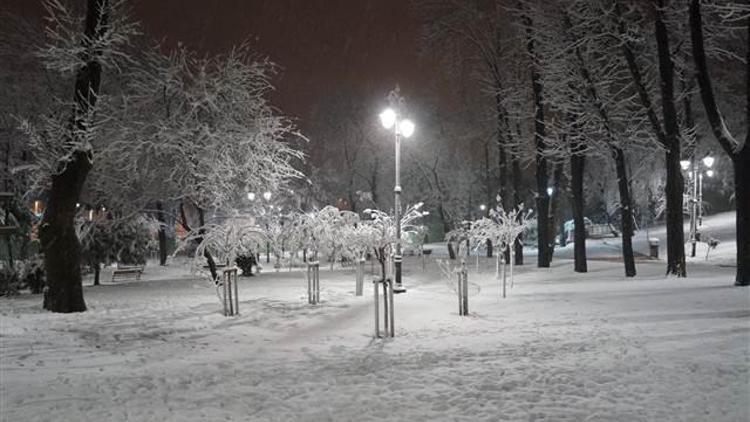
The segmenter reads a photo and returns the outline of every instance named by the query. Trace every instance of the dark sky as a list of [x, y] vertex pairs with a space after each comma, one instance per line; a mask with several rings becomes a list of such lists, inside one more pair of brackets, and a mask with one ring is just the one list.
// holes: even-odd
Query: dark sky
[[[303, 128], [315, 100], [341, 87], [351, 87], [364, 94], [363, 101], [384, 100], [389, 90], [398, 82], [407, 96], [422, 95], [427, 86], [431, 69], [417, 55], [420, 27], [407, 0], [133, 0], [131, 4], [147, 38], [164, 39], [170, 44], [180, 41], [193, 49], [210, 53], [226, 51], [233, 45], [249, 39], [259, 52], [270, 57], [284, 69], [275, 82], [274, 103], [286, 113], [300, 118]], [[10, 10], [32, 15], [41, 15], [40, 0], [9, 0]]]

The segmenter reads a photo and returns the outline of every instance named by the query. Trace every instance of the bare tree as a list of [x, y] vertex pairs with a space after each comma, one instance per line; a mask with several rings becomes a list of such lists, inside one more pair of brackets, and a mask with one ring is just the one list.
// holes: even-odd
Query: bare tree
[[619, 4], [615, 3], [614, 13], [618, 22], [618, 33], [622, 40], [621, 51], [626, 60], [639, 99], [658, 142], [666, 152], [666, 168], [667, 172], [665, 192], [667, 203], [667, 273], [682, 277], [687, 275], [685, 260], [683, 222], [683, 178], [681, 173], [680, 160], [681, 135], [675, 103], [674, 64], [670, 48], [670, 38], [665, 19], [666, 6], [664, 1], [658, 0], [651, 8], [656, 46], [656, 60], [658, 64], [658, 70], [663, 124], [659, 119], [649, 86], [634, 49], [633, 35]]
[[[75, 230], [74, 219], [78, 200], [93, 163], [95, 153], [91, 141], [96, 135], [97, 105], [104, 66], [116, 67], [123, 54], [121, 48], [134, 32], [134, 27], [121, 13], [120, 3], [107, 0], [88, 0], [84, 20], [79, 19], [57, 0], [50, 0], [44, 3], [48, 13], [47, 37], [49, 41], [40, 54], [48, 68], [76, 76], [72, 105], [72, 113], [64, 124], [49, 118], [46, 133], [35, 132], [30, 128], [32, 145], [39, 154], [35, 158], [39, 169], [38, 186], [47, 188], [48, 198], [40, 230], [48, 288], [45, 294], [44, 308], [56, 312], [80, 312], [86, 309], [82, 291], [80, 268], [80, 246]], [[79, 29], [83, 23], [83, 32]]]
[[690, 4], [690, 30], [693, 56], [697, 81], [700, 88], [701, 99], [712, 133], [727, 155], [731, 158], [734, 172], [734, 185], [736, 204], [736, 222], [737, 266], [735, 286], [750, 286], [750, 7], [737, 4], [724, 10], [726, 19], [738, 22], [745, 22], [746, 30], [745, 86], [746, 104], [745, 127], [746, 137], [743, 143], [736, 139], [728, 129], [718, 105], [714, 92], [713, 81], [709, 73], [703, 31], [703, 20], [700, 0], [692, 0]]

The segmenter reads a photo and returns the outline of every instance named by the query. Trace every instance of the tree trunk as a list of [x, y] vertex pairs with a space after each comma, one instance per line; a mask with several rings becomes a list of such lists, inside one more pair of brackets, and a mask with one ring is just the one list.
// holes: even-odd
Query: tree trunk
[[544, 139], [546, 132], [544, 117], [543, 88], [538, 68], [538, 60], [535, 54], [535, 48], [533, 39], [530, 34], [532, 22], [529, 17], [525, 15], [524, 19], [529, 31], [527, 39], [527, 50], [533, 62], [530, 75], [531, 79], [535, 113], [534, 134], [536, 153], [536, 182], [537, 192], [536, 197], [537, 219], [537, 242], [538, 256], [537, 263], [538, 267], [550, 267], [549, 244], [549, 215], [550, 199], [547, 191], [548, 185], [547, 160], [545, 156], [546, 144]]
[[96, 261], [98, 262], [93, 263], [94, 275], [94, 286], [99, 286], [100, 284], [100, 280], [101, 266], [100, 262]]
[[448, 241], [447, 243], [447, 247], [449, 255], [449, 259], [454, 260], [456, 259], [456, 253], [454, 248], [453, 247], [452, 242]]
[[736, 231], [737, 253], [737, 268], [735, 285], [740, 286], [750, 286], [750, 146], [747, 142], [742, 149], [735, 156], [733, 160], [735, 174], [734, 178], [736, 205]]
[[163, 206], [161, 201], [156, 201], [157, 215], [157, 219], [159, 223], [158, 235], [159, 257], [159, 261], [161, 266], [166, 266], [167, 258], [167, 250], [166, 227], [166, 219], [164, 213]]
[[[60, 172], [52, 176], [52, 182], [48, 197], [48, 202], [40, 228], [40, 238], [48, 287], [44, 296], [44, 308], [54, 312], [81, 312], [86, 310], [82, 288], [82, 280], [80, 270], [81, 255], [80, 244], [75, 232], [74, 219], [78, 200], [87, 176], [92, 166], [92, 151], [77, 150], [72, 152], [67, 162], [60, 165]], [[70, 123], [72, 131], [86, 131], [85, 118], [96, 103], [101, 77], [101, 66], [96, 57], [80, 57], [87, 63], [77, 71], [75, 80], [74, 103], [73, 115]], [[88, 0], [84, 31], [87, 39], [93, 40], [106, 31], [108, 16], [108, 0]]]
[[636, 273], [632, 243], [633, 229], [633, 223], [634, 223], [630, 190], [630, 184], [627, 172], [625, 157], [623, 150], [617, 146], [613, 146], [612, 150], [616, 166], [616, 170], [620, 200], [622, 250], [626, 277], [634, 277]]
[[[217, 282], [219, 278], [215, 261], [210, 253], [207, 249], [204, 249], [204, 256], [206, 259], [213, 281]], [[200, 244], [205, 233], [204, 227], [205, 223], [204, 213], [202, 209], [196, 206], [199, 214], [199, 236], [194, 238], [194, 242], [196, 245]], [[187, 219], [183, 204], [180, 204], [180, 214], [182, 221], [182, 225], [186, 231], [191, 232], [192, 230], [187, 220]]]
[[679, 277], [687, 277], [684, 248], [683, 207], [683, 191], [684, 187], [680, 164], [680, 148], [679, 129], [675, 104], [673, 83], [674, 75], [674, 68], [669, 47], [668, 31], [664, 22], [663, 10], [664, 4], [663, 0], [659, 0], [656, 5], [655, 32], [658, 50], [659, 68], [663, 115], [664, 119], [666, 155], [667, 179], [665, 191], [667, 212], [667, 274], [673, 274]]
[[553, 195], [550, 201], [550, 208], [548, 234], [548, 258], [550, 263], [554, 255], [556, 234], [556, 223], [559, 217], [558, 213], [563, 196], [563, 191], [562, 186], [564, 186], [563, 180], [564, 176], [564, 163], [560, 162], [555, 164], [553, 174]]
[[[489, 141], [484, 142], [485, 168], [484, 167], [486, 201], [485, 202], [485, 208], [487, 211], [483, 211], [482, 217], [486, 217], [488, 211], [492, 206], [492, 191], [490, 169], [490, 163]], [[486, 242], [486, 256], [490, 259], [493, 255], [492, 242], [488, 239]]]
[[[518, 208], [521, 204], [521, 171], [520, 164], [514, 156], [511, 156], [512, 179], [513, 189], [513, 197], [514, 207]], [[514, 245], [514, 265], [524, 265], [523, 244], [523, 233], [521, 233]], [[518, 212], [523, 213], [523, 209]]]
[[584, 183], [585, 155], [578, 151], [579, 147], [574, 147], [573, 155], [571, 157], [571, 171], [572, 209], [574, 224], [574, 272], [587, 273], [586, 249], [585, 245], [586, 237], [584, 214], [585, 205], [584, 200]]
[[[217, 282], [219, 278], [217, 270], [216, 264], [211, 254], [206, 247], [204, 250], [204, 256], [206, 259], [213, 281]], [[202, 241], [202, 238], [205, 233], [205, 222], [204, 213], [202, 208], [198, 207], [200, 230], [199, 228], [199, 233], [201, 236], [200, 240]]]

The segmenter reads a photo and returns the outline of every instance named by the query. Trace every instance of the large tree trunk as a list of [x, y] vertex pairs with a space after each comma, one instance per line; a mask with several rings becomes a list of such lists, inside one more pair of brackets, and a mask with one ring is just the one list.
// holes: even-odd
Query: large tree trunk
[[[71, 153], [69, 161], [61, 165], [60, 172], [54, 175], [48, 197], [48, 201], [40, 228], [40, 237], [48, 288], [44, 296], [44, 308], [54, 312], [81, 312], [86, 310], [82, 289], [80, 267], [81, 253], [80, 244], [75, 232], [74, 219], [78, 200], [87, 176], [92, 166], [92, 151], [77, 150]], [[75, 78], [74, 105], [73, 115], [71, 119], [71, 133], [87, 130], [84, 119], [96, 103], [101, 77], [101, 65], [95, 56], [80, 57], [86, 64], [78, 70]], [[106, 30], [108, 17], [108, 0], [88, 0], [84, 31], [86, 39], [93, 40], [98, 37]], [[69, 136], [81, 136], [73, 134]]]
[[740, 286], [750, 286], [750, 146], [747, 142], [742, 149], [737, 153], [733, 159], [734, 169], [735, 174], [734, 181], [736, 204], [736, 231], [737, 253], [737, 268], [735, 285]]
[[[538, 252], [537, 267], [549, 267], [551, 258], [549, 254], [549, 228], [550, 198], [547, 192], [548, 182], [547, 160], [545, 156], [546, 144], [544, 139], [546, 132], [544, 116], [543, 89], [541, 78], [538, 68], [538, 60], [535, 54], [535, 48], [533, 38], [529, 35], [527, 39], [527, 50], [533, 62], [531, 69], [531, 78], [535, 115], [534, 134], [536, 153], [536, 183], [537, 187], [536, 198], [537, 220], [537, 246]], [[526, 15], [524, 19], [530, 33], [533, 21]]]
[[664, 0], [659, 0], [656, 5], [655, 24], [655, 32], [658, 50], [659, 68], [663, 115], [665, 132], [667, 179], [665, 191], [667, 207], [667, 274], [673, 274], [679, 277], [687, 276], [684, 248], [683, 208], [683, 191], [684, 187], [680, 164], [680, 148], [679, 129], [675, 104], [673, 83], [674, 75], [674, 67], [669, 46], [668, 34], [663, 15]]
[[622, 251], [626, 277], [635, 277], [636, 271], [632, 242], [634, 218], [633, 219], [632, 201], [630, 191], [630, 184], [627, 172], [625, 157], [623, 150], [617, 146], [613, 146], [612, 150], [615, 162], [620, 200]]
[[584, 217], [584, 183], [585, 155], [579, 151], [580, 147], [574, 145], [574, 150], [570, 160], [571, 166], [572, 209], [574, 225], [574, 272], [587, 273], [586, 246], [586, 233]]
[[166, 220], [163, 208], [163, 205], [161, 201], [156, 201], [157, 215], [157, 219], [159, 223], [158, 235], [159, 257], [159, 261], [161, 266], [166, 266], [167, 258], [167, 249], [166, 226]]

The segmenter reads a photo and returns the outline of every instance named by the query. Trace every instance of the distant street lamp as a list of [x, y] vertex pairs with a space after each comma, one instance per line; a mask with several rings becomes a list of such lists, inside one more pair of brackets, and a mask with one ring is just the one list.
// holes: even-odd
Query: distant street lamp
[[396, 246], [394, 259], [395, 273], [395, 285], [393, 289], [394, 293], [402, 293], [406, 291], [402, 284], [401, 224], [400, 217], [400, 196], [401, 192], [400, 175], [400, 147], [401, 137], [407, 138], [411, 137], [415, 129], [414, 123], [408, 119], [404, 119], [399, 114], [404, 112], [404, 100], [399, 91], [397, 86], [388, 96], [390, 107], [383, 111], [379, 116], [382, 124], [385, 129], [393, 129], [395, 140], [395, 171], [394, 202], [396, 229]]
[[[688, 202], [690, 205], [690, 229], [691, 257], [696, 257], [696, 244], [700, 238], [699, 226], [702, 226], [702, 218], [703, 172], [698, 163], [688, 160], [681, 160], [680, 163], [682, 170], [688, 172]], [[715, 161], [714, 157], [707, 155], [701, 161], [706, 170], [705, 175], [713, 178], [714, 172], [711, 168]]]

